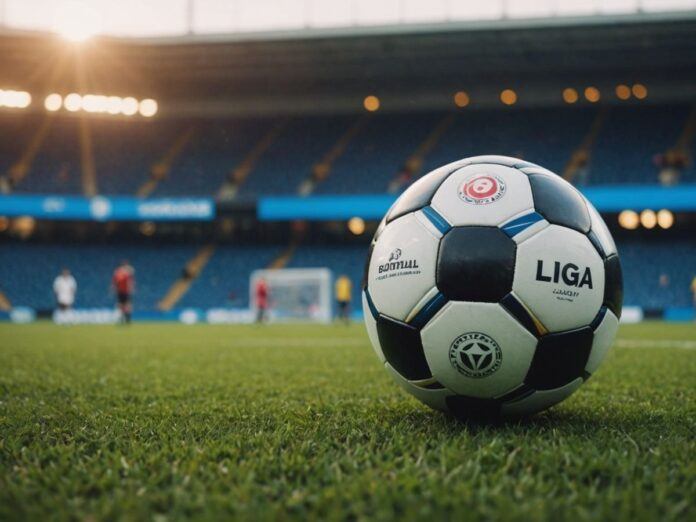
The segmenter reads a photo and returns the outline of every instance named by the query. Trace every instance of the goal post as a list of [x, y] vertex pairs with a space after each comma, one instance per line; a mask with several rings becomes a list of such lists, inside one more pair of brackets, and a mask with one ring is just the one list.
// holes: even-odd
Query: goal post
[[332, 272], [327, 268], [307, 268], [305, 269], [263, 269], [252, 272], [250, 279], [250, 307], [254, 312], [257, 308], [255, 287], [259, 279], [265, 279], [269, 292], [269, 316], [272, 321], [299, 321], [329, 323], [332, 319]]

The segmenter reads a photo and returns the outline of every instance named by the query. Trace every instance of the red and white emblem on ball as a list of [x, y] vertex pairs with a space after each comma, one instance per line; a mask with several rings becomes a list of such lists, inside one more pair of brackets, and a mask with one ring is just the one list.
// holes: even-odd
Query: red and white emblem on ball
[[506, 186], [504, 180], [498, 176], [492, 175], [476, 175], [464, 181], [459, 190], [459, 196], [464, 202], [480, 205], [492, 203], [503, 197], [506, 191]]

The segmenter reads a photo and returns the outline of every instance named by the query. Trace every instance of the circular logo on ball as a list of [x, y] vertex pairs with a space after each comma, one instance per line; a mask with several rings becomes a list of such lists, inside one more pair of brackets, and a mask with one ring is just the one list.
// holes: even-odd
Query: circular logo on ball
[[475, 175], [464, 181], [459, 190], [459, 198], [466, 202], [477, 205], [483, 205], [492, 203], [502, 198], [506, 191], [506, 186], [504, 181], [500, 176], [484, 174], [482, 175]]
[[402, 253], [401, 249], [397, 248], [391, 252], [389, 257], [389, 261], [396, 261], [401, 257]]
[[500, 368], [502, 361], [502, 352], [497, 342], [488, 335], [478, 332], [470, 332], [458, 336], [452, 343], [449, 350], [449, 359], [454, 368], [464, 375], [474, 378], [480, 378], [488, 376], [494, 373]]

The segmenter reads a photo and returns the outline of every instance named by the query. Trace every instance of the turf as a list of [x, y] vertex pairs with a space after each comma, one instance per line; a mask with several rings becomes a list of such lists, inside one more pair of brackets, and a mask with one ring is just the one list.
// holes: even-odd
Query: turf
[[394, 385], [373, 354], [362, 327], [234, 327], [159, 325], [59, 327], [47, 324], [0, 327], [0, 520], [118, 519], [171, 520], [187, 518], [342, 520], [376, 519], [605, 520], [695, 520], [696, 487], [696, 325], [646, 324], [622, 327], [619, 341], [598, 373], [565, 403], [528, 421], [498, 426], [469, 425], [425, 408]]

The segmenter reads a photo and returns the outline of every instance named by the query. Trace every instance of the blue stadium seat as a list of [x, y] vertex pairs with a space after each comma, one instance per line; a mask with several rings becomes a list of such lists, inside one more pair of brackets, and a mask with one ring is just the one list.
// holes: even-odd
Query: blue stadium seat
[[99, 192], [106, 195], [134, 195], [137, 191], [150, 177], [150, 171], [153, 163], [160, 159], [182, 128], [184, 124], [179, 122], [173, 125], [165, 121], [144, 121], [134, 125], [132, 121], [123, 120], [92, 122], [93, 145]]
[[[274, 120], [255, 119], [249, 120], [216, 121], [196, 124], [196, 130], [190, 142], [173, 165], [166, 178], [160, 181], [152, 196], [213, 196], [219, 189], [229, 174], [244, 158], [248, 152], [268, 130], [275, 124]], [[187, 128], [181, 125], [180, 132]]]
[[[696, 275], [696, 244], [692, 241], [674, 241], [653, 239], [648, 241], [642, 240], [627, 241], [619, 244], [619, 252], [621, 257], [624, 276], [624, 305], [636, 305], [651, 309], [658, 309], [668, 307], [689, 307], [692, 303], [689, 284]], [[663, 274], [668, 278], [662, 285], [660, 278]]]
[[301, 183], [311, 175], [313, 166], [318, 163], [350, 125], [354, 118], [337, 116], [339, 117], [311, 117], [297, 118], [289, 121], [280, 134], [265, 153], [261, 156], [241, 188], [240, 194], [251, 196], [279, 194], [296, 194]]
[[[18, 161], [22, 154], [33, 133], [35, 133], [41, 123], [41, 118], [33, 117], [28, 117], [22, 114], [7, 113], [2, 116], [0, 123], [3, 139], [0, 139], [0, 174], [7, 172], [14, 163]], [[4, 139], [9, 136], [13, 139]]]
[[594, 109], [573, 107], [560, 109], [523, 109], [464, 111], [460, 112], [452, 128], [445, 134], [426, 160], [423, 171], [425, 173], [444, 164], [470, 156], [486, 154], [496, 154], [517, 157], [539, 164], [561, 175], [572, 153], [588, 131], [596, 114]]
[[283, 247], [275, 246], [236, 246], [224, 245], [218, 247], [198, 278], [194, 281], [190, 289], [183, 297], [177, 306], [181, 308], [192, 307], [204, 308], [223, 307], [247, 307], [249, 303], [249, 287], [250, 275], [255, 269], [267, 267], [277, 256], [281, 251]]
[[621, 106], [611, 108], [593, 149], [590, 164], [590, 184], [633, 183], [658, 183], [658, 169], [654, 163], [654, 155], [662, 153], [674, 146], [683, 128], [689, 109], [685, 106]]
[[[83, 193], [82, 186], [78, 132], [78, 120], [54, 117], [49, 130], [45, 137], [29, 171], [25, 177], [14, 190], [23, 193], [56, 194], [79, 194]], [[15, 155], [26, 146], [38, 127], [36, 119], [25, 136], [26, 141], [22, 143], [15, 142]]]
[[381, 193], [386, 191], [390, 182], [416, 148], [428, 135], [436, 123], [444, 116], [440, 113], [417, 113], [404, 115], [373, 115], [363, 129], [349, 144], [346, 150], [335, 163], [329, 176], [324, 182], [319, 184], [315, 192], [319, 194], [358, 193]]
[[[197, 131], [153, 192], [154, 196], [214, 196], [227, 176], [278, 120], [259, 118], [203, 121], [185, 120], [136, 121], [99, 119], [89, 120], [99, 192], [103, 194], [133, 194], [148, 179], [152, 165], [161, 159], [177, 137], [188, 128], [195, 127]], [[422, 174], [436, 167], [467, 156], [493, 153], [520, 157], [561, 173], [576, 148], [587, 134], [599, 110], [596, 106], [546, 108], [466, 109], [458, 112], [454, 122], [424, 159]], [[605, 121], [591, 151], [587, 182], [591, 184], [626, 183], [656, 183], [658, 171], [653, 157], [674, 146], [689, 113], [689, 107], [684, 105], [626, 105], [609, 107]], [[437, 112], [375, 113], [333, 164], [329, 177], [315, 188], [317, 194], [385, 192], [395, 175], [446, 113]], [[258, 159], [240, 189], [240, 195], [296, 194], [299, 186], [312, 172], [312, 168], [361, 115], [313, 116], [291, 118], [270, 146]], [[55, 116], [28, 174], [15, 190], [21, 193], [82, 194], [79, 119]], [[42, 117], [4, 115], [0, 123], [14, 139], [0, 142], [0, 172], [7, 172], [41, 124]], [[682, 182], [696, 182], [696, 166], [692, 161], [682, 175]]]

